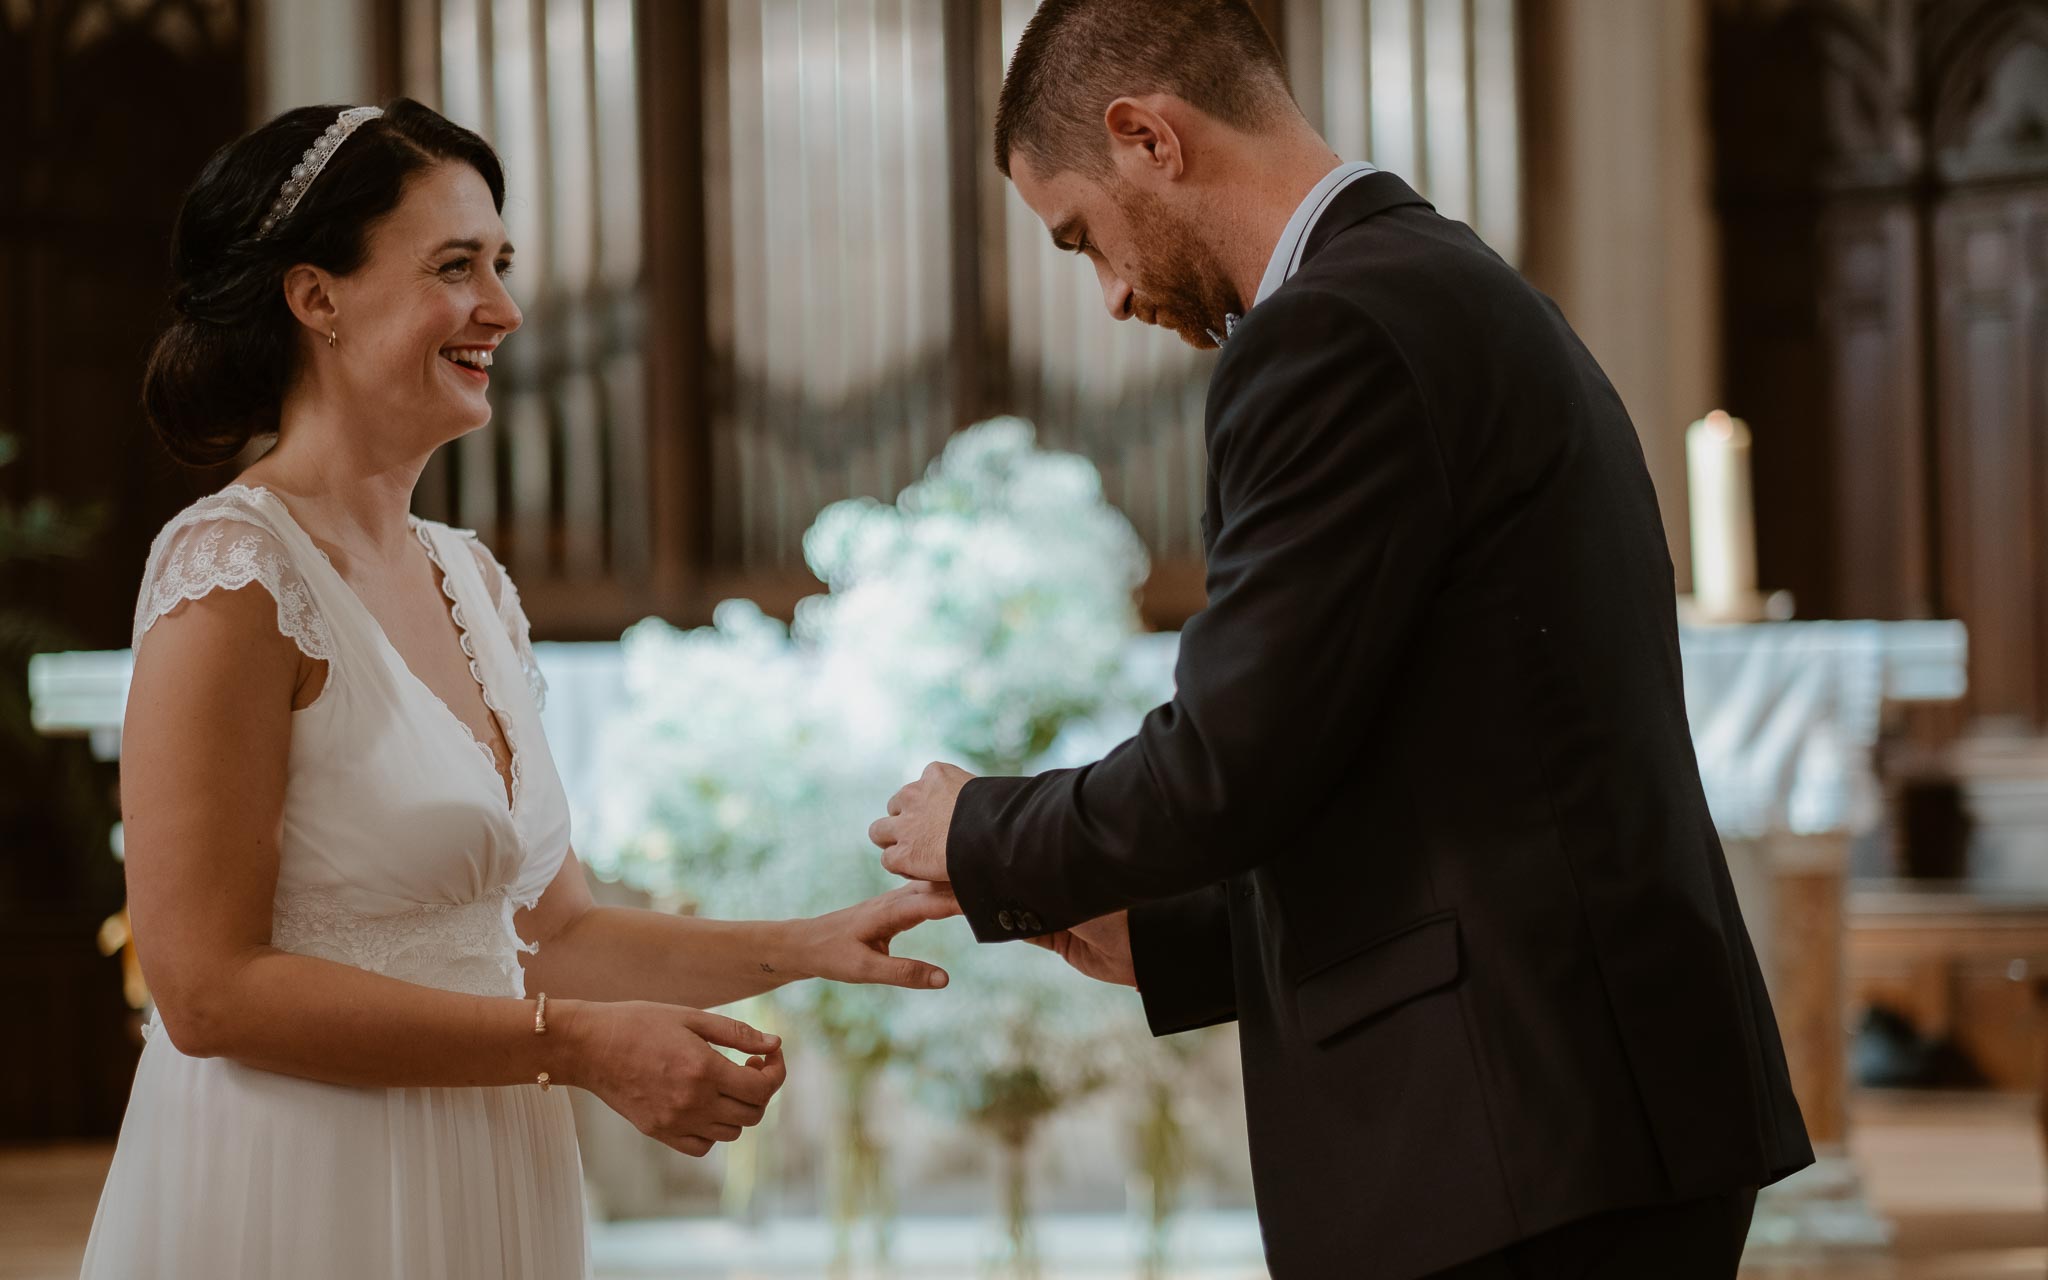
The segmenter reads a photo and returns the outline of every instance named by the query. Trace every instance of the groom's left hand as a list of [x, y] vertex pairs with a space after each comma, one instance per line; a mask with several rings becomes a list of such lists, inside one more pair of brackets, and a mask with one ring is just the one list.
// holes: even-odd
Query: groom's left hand
[[889, 800], [888, 816], [875, 821], [868, 830], [871, 841], [881, 848], [883, 869], [909, 880], [948, 883], [947, 839], [958, 795], [972, 775], [955, 766], [933, 762], [917, 780], [903, 787]]

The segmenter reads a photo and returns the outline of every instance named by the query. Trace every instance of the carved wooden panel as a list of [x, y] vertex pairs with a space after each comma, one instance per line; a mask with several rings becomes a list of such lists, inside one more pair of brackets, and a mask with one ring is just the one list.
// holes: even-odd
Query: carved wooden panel
[[2048, 467], [2048, 271], [2043, 270], [2041, 246], [2048, 235], [2048, 186], [2036, 190], [1975, 192], [1946, 201], [1936, 215], [1938, 438], [1945, 604], [1971, 627], [1973, 706], [1983, 715], [2028, 724], [2047, 721], [2048, 620], [2042, 540], [2048, 536], [2039, 481]]
[[[1759, 573], [1771, 587], [1790, 589], [1803, 616], [1915, 616], [1927, 605], [1913, 566], [1927, 560], [1926, 547], [1901, 544], [1926, 522], [1889, 502], [1916, 493], [1915, 460], [1923, 449], [1925, 408], [1915, 376], [1921, 349], [1896, 330], [1900, 304], [1918, 313], [1918, 213], [1911, 208], [1904, 170], [1891, 146], [1905, 93], [1891, 52], [1898, 5], [1764, 4], [1732, 0], [1716, 7], [1710, 71], [1718, 204], [1722, 218], [1724, 398], [1753, 427]], [[1896, 536], [1870, 539], [1873, 524]], [[1903, 234], [1895, 212], [1907, 209]]]
[[226, 477], [187, 474], [164, 457], [140, 412], [139, 393], [147, 348], [167, 318], [166, 283], [170, 226], [182, 197], [209, 155], [246, 127], [245, 12], [239, 0], [193, 0], [142, 5], [101, 0], [13, 0], [0, 6], [0, 428], [21, 440], [21, 459], [0, 474], [14, 496], [37, 492], [106, 503], [106, 520], [90, 561], [29, 571], [17, 584], [90, 646], [124, 646], [149, 540], [173, 512]]
[[1973, 5], [1932, 6], [1928, 11], [1923, 68], [1927, 149], [1941, 191], [1934, 210], [1938, 497], [1944, 598], [1949, 609], [1972, 625], [1972, 708], [1981, 716], [2022, 727], [2048, 726], [2048, 520], [2041, 479], [2048, 471], [2048, 0], [1987, 0]]
[[1756, 428], [1759, 552], [1767, 579], [1793, 588], [1808, 616], [1959, 616], [1972, 625], [1972, 709], [2034, 728], [2048, 723], [2048, 537], [2039, 478], [2048, 462], [2043, 423], [2043, 203], [2048, 200], [2048, 0], [1720, 0], [1715, 7], [1717, 172], [1723, 221], [1728, 399]]
[[[0, 472], [9, 499], [35, 493], [100, 504], [106, 517], [88, 559], [11, 572], [3, 587], [8, 610], [31, 608], [83, 647], [125, 648], [148, 543], [171, 514], [227, 477], [188, 474], [163, 455], [140, 412], [139, 391], [147, 348], [165, 320], [169, 231], [181, 198], [211, 153], [247, 127], [246, 12], [239, 0], [112, 2], [108, 0], [0, 0], [0, 430], [18, 438], [21, 458]], [[110, 861], [97, 820], [69, 817], [62, 789], [106, 786], [110, 779], [89, 772], [82, 743], [57, 743], [44, 752], [7, 751], [10, 773], [0, 794], [0, 1006], [8, 1009], [8, 1052], [0, 1060], [0, 1141], [112, 1136], [119, 1126], [136, 1057], [117, 961], [101, 958], [92, 942], [99, 923], [120, 901], [119, 869]], [[0, 679], [20, 679], [13, 656]]]
[[1923, 14], [1922, 59], [1928, 142], [1935, 166], [1944, 179], [1957, 184], [2005, 179], [2040, 180], [2048, 171], [2048, 5], [2038, 0], [1976, 0], [1972, 3], [1928, 4]]
[[1832, 422], [1826, 461], [1832, 492], [1832, 538], [1825, 546], [1836, 569], [1831, 611], [1850, 617], [1923, 617], [1931, 608], [1927, 500], [1922, 427], [1925, 410], [1919, 283], [1922, 277], [1918, 224], [1911, 206], [1897, 194], [1883, 193], [1834, 205], [1822, 220], [1823, 318]]
[[1723, 203], [1724, 396], [1728, 406], [1748, 419], [1754, 434], [1753, 457], [1759, 579], [1793, 593], [1803, 616], [1838, 616], [1834, 600], [1838, 559], [1835, 475], [1835, 395], [1839, 385], [1859, 376], [1850, 359], [1832, 351], [1823, 325], [1822, 272], [1826, 264], [1817, 249], [1819, 204], [1810, 198], [1753, 196]]

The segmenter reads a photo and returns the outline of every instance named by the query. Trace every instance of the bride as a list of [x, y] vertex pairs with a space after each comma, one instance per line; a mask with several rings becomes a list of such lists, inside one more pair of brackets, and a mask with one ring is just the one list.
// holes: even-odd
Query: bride
[[174, 234], [175, 322], [157, 341], [144, 400], [157, 434], [181, 462], [217, 465], [271, 432], [278, 443], [230, 486], [172, 519], [152, 547], [138, 604], [121, 773], [133, 933], [157, 1005], [84, 1263], [89, 1277], [563, 1277], [587, 1272], [579, 1158], [564, 1084], [586, 1088], [653, 1138], [694, 1156], [756, 1124], [785, 1077], [778, 1039], [705, 1009], [809, 977], [926, 988], [945, 984], [940, 970], [887, 952], [895, 934], [958, 910], [949, 894], [904, 889], [814, 920], [720, 922], [594, 906], [570, 841], [566, 800], [540, 726], [541, 684], [516, 588], [474, 534], [408, 516], [414, 485], [434, 449], [486, 424], [492, 354], [517, 328], [499, 161], [482, 138], [402, 98], [389, 107], [290, 111], [217, 153], [187, 197]]

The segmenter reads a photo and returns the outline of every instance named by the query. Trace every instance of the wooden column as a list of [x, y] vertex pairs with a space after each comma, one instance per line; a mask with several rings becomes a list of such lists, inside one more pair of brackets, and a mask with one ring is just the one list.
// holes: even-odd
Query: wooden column
[[705, 210], [707, 171], [714, 158], [706, 150], [706, 16], [696, 5], [640, 4], [636, 6], [642, 121], [642, 163], [649, 346], [646, 401], [650, 558], [647, 597], [634, 602], [636, 609], [675, 619], [692, 614], [692, 591], [710, 561], [711, 531]]
[[1784, 1044], [1794, 1089], [1813, 1142], [1839, 1149], [1847, 1139], [1844, 914], [1847, 837], [1843, 835], [1798, 836], [1782, 833], [1756, 839], [1724, 839], [1730, 870], [1750, 935], [1765, 977]]
[[1848, 1134], [1844, 959], [1844, 914], [1847, 841], [1845, 836], [1783, 837], [1771, 842], [1774, 901], [1769, 923], [1774, 935], [1774, 971], [1766, 980], [1772, 984], [1773, 1004], [1785, 1042], [1792, 1083], [1815, 1147], [1844, 1150]]
[[1004, 73], [1000, 0], [963, 0], [944, 9], [952, 231], [953, 341], [950, 357], [955, 398], [950, 421], [955, 430], [1003, 411], [1009, 404], [1008, 351], [1010, 341], [1005, 222], [1006, 181], [995, 167], [992, 146], [993, 119]]
[[1718, 274], [1709, 197], [1708, 133], [1705, 106], [1706, 24], [1701, 2], [1643, 4], [1630, 0], [1525, 0], [1517, 8], [1522, 41], [1526, 230], [1519, 264], [1535, 285], [1553, 297], [1610, 379], [1631, 414], [1658, 497], [1678, 582], [1690, 589], [1690, 540], [1684, 452], [1684, 427], [1721, 401]]
[[1848, 1154], [1845, 916], [1848, 834], [1799, 835], [1776, 833], [1759, 839], [1724, 839], [1730, 870], [1769, 990], [1783, 1041], [1793, 1088], [1818, 1159], [1814, 1166], [1765, 1190], [1758, 1202], [1747, 1257], [1758, 1262], [1780, 1247], [1804, 1259], [1810, 1251], [1861, 1250], [1888, 1245], [1891, 1231], [1869, 1206], [1858, 1170]]
[[[2037, 1123], [2043, 1137], [2044, 1151], [2048, 1151], [2048, 1034], [2040, 1034], [2037, 1029], [2038, 1046], [2036, 1056], [2038, 1074], [2036, 1111]], [[2048, 973], [2030, 973], [2024, 976], [2032, 999], [2037, 1028], [2048, 1027]]]

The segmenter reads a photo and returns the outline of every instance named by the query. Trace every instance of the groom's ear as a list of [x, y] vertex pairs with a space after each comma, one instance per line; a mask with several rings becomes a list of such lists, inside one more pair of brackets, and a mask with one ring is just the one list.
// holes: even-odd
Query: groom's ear
[[1180, 134], [1168, 114], [1161, 110], [1161, 95], [1150, 95], [1146, 101], [1126, 96], [1112, 101], [1105, 110], [1104, 121], [1113, 163], [1130, 178], [1142, 173], [1157, 177], [1178, 178], [1185, 165]]

